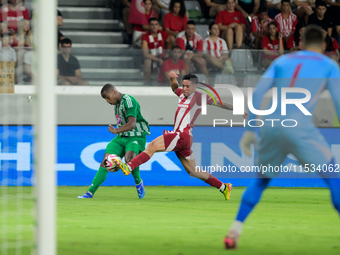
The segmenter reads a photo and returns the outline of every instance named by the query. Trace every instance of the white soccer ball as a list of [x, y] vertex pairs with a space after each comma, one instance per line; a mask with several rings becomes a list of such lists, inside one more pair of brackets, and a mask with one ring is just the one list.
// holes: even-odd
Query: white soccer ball
[[106, 158], [106, 159], [105, 163], [106, 161], [105, 167], [108, 171], [113, 172], [117, 172], [119, 169], [116, 164], [114, 160], [113, 159], [121, 160], [122, 159], [118, 156], [114, 154], [109, 154]]

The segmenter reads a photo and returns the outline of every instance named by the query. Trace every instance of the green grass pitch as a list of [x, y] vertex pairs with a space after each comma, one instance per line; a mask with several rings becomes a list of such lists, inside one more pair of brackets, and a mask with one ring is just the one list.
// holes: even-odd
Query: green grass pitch
[[[86, 187], [58, 187], [58, 208], [57, 217], [58, 255], [108, 255], [153, 254], [157, 255], [220, 254], [329, 254], [340, 254], [340, 223], [338, 215], [331, 205], [328, 189], [315, 189], [270, 188], [264, 194], [262, 201], [246, 221], [239, 244], [239, 249], [235, 251], [227, 251], [223, 249], [222, 241], [235, 216], [244, 188], [233, 188], [231, 201], [225, 201], [223, 195], [216, 189], [209, 187], [146, 187], [146, 198], [139, 201], [135, 187], [100, 187], [93, 199], [76, 199], [86, 191]], [[6, 188], [2, 187], [1, 209], [0, 238], [2, 245], [5, 238], [12, 242], [19, 237], [15, 235], [18, 219], [21, 217], [22, 241], [27, 244], [32, 238], [32, 228], [34, 224], [32, 214], [33, 209], [32, 188]], [[21, 249], [22, 254], [29, 254], [29, 247]], [[8, 254], [15, 254], [15, 247], [11, 247]], [[24, 203], [18, 204], [15, 199], [21, 197]], [[18, 216], [16, 211], [19, 207], [22, 217]], [[18, 189], [24, 193], [18, 194]]]

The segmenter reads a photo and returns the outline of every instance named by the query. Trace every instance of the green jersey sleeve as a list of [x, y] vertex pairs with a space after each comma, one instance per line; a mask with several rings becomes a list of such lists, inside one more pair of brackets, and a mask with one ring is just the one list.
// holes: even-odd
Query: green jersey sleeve
[[138, 112], [138, 106], [137, 102], [130, 97], [128, 96], [126, 96], [124, 101], [124, 105], [126, 110], [126, 117], [127, 117], [131, 116], [136, 118], [137, 120]]

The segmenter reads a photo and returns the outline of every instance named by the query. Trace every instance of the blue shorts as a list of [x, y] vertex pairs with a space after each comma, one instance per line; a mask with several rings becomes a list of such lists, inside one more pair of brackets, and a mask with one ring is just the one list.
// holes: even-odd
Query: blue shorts
[[294, 155], [301, 165], [308, 164], [322, 165], [330, 162], [333, 157], [329, 145], [316, 127], [311, 125], [301, 128], [297, 127], [289, 128], [280, 126], [275, 128], [267, 126], [263, 126], [260, 130], [260, 137], [258, 143], [258, 153], [257, 164], [264, 166], [280, 166], [283, 162], [288, 154]]

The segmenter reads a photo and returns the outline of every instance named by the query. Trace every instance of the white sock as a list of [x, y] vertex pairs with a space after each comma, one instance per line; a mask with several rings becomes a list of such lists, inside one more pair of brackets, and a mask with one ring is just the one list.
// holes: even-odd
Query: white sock
[[132, 172], [132, 169], [130, 165], [128, 164], [127, 164], [129, 171]]
[[230, 231], [234, 231], [240, 235], [242, 231], [243, 223], [243, 222], [236, 220], [235, 220], [232, 225], [230, 229]]
[[222, 193], [226, 188], [226, 186], [223, 182], [221, 186], [219, 189]]

